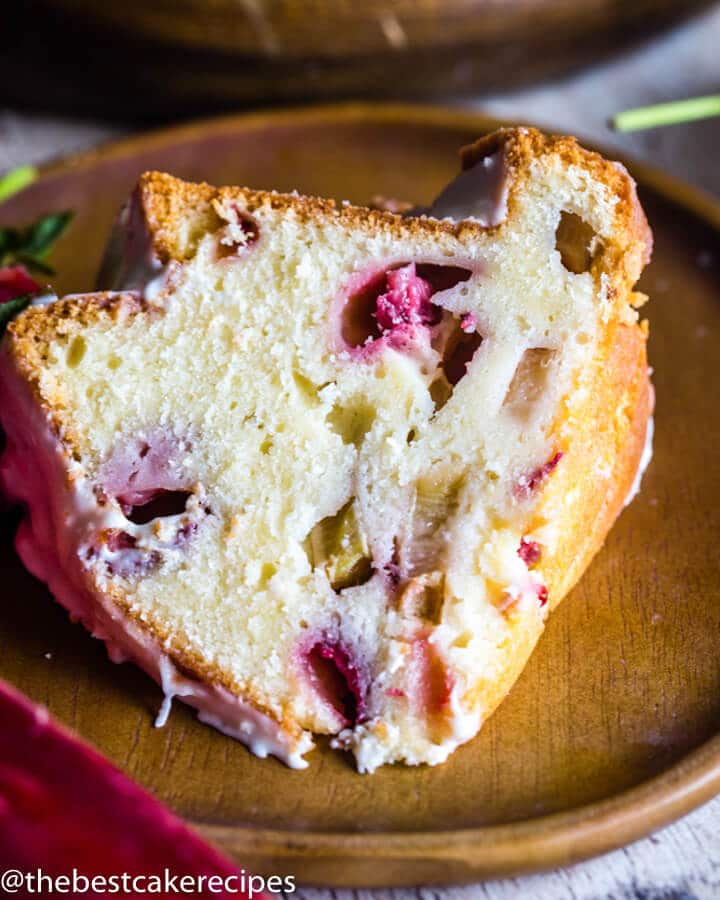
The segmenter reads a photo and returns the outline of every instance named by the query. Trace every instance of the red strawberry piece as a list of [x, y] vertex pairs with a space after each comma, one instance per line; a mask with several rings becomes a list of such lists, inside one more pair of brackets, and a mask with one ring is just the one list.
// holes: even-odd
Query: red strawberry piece
[[389, 331], [403, 325], [428, 325], [438, 321], [441, 311], [429, 301], [434, 292], [431, 284], [416, 274], [416, 268], [414, 262], [402, 267], [388, 272], [386, 278], [386, 292], [377, 296], [375, 316], [382, 332]]
[[136, 538], [128, 533], [117, 529], [110, 529], [102, 533], [101, 539], [93, 545], [87, 559], [92, 559], [100, 554], [100, 543], [104, 538], [104, 546], [106, 550], [115, 555], [112, 559], [105, 559], [105, 566], [108, 574], [127, 578], [134, 577], [149, 572], [161, 562], [162, 556], [158, 550], [142, 550], [138, 548]]
[[536, 590], [539, 603], [541, 607], [545, 606], [548, 601], [548, 590], [546, 586], [542, 584], [536, 586]]
[[[473, 271], [457, 266], [412, 262], [390, 269], [380, 269], [357, 273], [352, 278], [341, 296], [342, 308], [339, 324], [342, 341], [348, 348], [364, 348], [390, 346], [397, 350], [409, 350], [431, 339], [430, 328], [440, 323], [444, 311], [430, 299], [437, 293], [448, 290], [471, 277]], [[367, 351], [363, 356], [369, 358]]]
[[136, 545], [136, 541], [135, 537], [125, 532], [118, 529], [111, 529], [106, 532], [106, 546], [109, 552], [117, 552], [134, 548]]
[[542, 553], [540, 545], [536, 541], [528, 540], [523, 536], [517, 553], [529, 569], [538, 563], [541, 557]]
[[35, 294], [42, 290], [41, 286], [30, 276], [26, 268], [20, 265], [10, 267], [0, 268], [0, 304], [4, 303], [17, 297], [27, 294]]
[[561, 460], [564, 454], [562, 451], [557, 451], [548, 461], [534, 470], [528, 475], [521, 476], [516, 483], [514, 493], [518, 499], [527, 499], [553, 471]]
[[182, 463], [190, 448], [189, 444], [157, 428], [144, 439], [128, 440], [120, 442], [103, 468], [103, 488], [106, 495], [115, 497], [126, 515], [135, 507], [144, 507], [166, 494], [187, 494], [189, 475]]

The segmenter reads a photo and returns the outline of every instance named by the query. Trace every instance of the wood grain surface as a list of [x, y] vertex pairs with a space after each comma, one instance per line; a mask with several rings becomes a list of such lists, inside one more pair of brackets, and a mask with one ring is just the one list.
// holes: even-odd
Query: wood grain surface
[[[714, 447], [720, 435], [720, 417], [715, 407], [720, 375], [712, 362], [718, 351], [718, 270], [702, 262], [717, 242], [718, 209], [672, 187], [665, 189], [641, 172], [641, 194], [657, 236], [656, 257], [642, 287], [652, 294], [650, 351], [659, 398], [656, 455], [639, 500], [624, 513], [600, 557], [552, 621], [525, 675], [479, 737], [439, 769], [389, 769], [371, 777], [356, 776], [344, 759], [322, 748], [311, 755], [311, 770], [294, 774], [272, 761], [256, 761], [240, 746], [198, 724], [187, 710], [177, 707], [165, 732], [150, 727], [160, 693], [144, 676], [127, 666], [112, 667], [100, 647], [66, 619], [40, 586], [22, 572], [9, 548], [10, 522], [4, 522], [1, 560], [4, 600], [0, 614], [0, 672], [99, 746], [129, 772], [255, 868], [288, 869], [307, 879], [338, 884], [445, 882], [566, 862], [630, 840], [709, 796], [718, 783], [716, 730], [719, 712], [717, 638], [720, 625], [714, 540], [720, 484]], [[50, 170], [45, 179], [0, 210], [2, 222], [17, 222], [57, 205], [77, 208], [77, 220], [56, 254], [62, 291], [89, 288], [111, 214], [140, 170], [154, 165], [190, 177], [324, 193], [359, 201], [376, 192], [426, 201], [455, 168], [455, 149], [490, 123], [467, 115], [356, 108], [222, 121], [136, 140]]]

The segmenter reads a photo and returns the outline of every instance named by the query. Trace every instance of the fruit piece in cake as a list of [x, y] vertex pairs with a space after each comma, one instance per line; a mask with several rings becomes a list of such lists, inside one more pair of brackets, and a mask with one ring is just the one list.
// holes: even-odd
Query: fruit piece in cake
[[143, 176], [114, 236], [103, 273], [105, 292], [71, 297], [24, 313], [11, 324], [0, 352], [0, 414], [9, 439], [1, 470], [5, 490], [28, 509], [16, 540], [21, 558], [67, 608], [108, 645], [112, 658], [133, 660], [211, 724], [243, 741], [260, 756], [270, 753], [299, 768], [317, 733], [354, 752], [361, 772], [395, 761], [437, 764], [474, 735], [513, 684], [542, 632], [546, 618], [587, 566], [617, 515], [638, 469], [652, 403], [635, 283], [650, 253], [651, 238], [631, 180], [623, 168], [579, 147], [575, 141], [512, 128], [495, 133], [462, 151], [463, 172], [425, 214], [396, 215], [312, 198], [188, 184], [155, 172]]

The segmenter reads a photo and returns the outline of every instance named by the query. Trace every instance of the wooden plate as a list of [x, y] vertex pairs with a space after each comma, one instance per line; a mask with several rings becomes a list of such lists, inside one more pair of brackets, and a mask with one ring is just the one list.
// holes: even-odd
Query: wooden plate
[[[4, 522], [1, 550], [0, 674], [48, 707], [250, 869], [293, 873], [302, 881], [338, 885], [390, 885], [461, 881], [564, 864], [630, 842], [694, 807], [720, 789], [720, 600], [717, 534], [720, 523], [720, 366], [719, 205], [643, 167], [633, 167], [656, 238], [656, 256], [640, 286], [652, 295], [650, 352], [658, 398], [655, 455], [639, 498], [623, 513], [599, 557], [554, 617], [521, 679], [479, 736], [439, 768], [386, 768], [371, 776], [358, 776], [344, 757], [320, 746], [305, 772], [290, 771], [274, 760], [255, 760], [243, 746], [198, 723], [190, 711], [178, 703], [165, 730], [152, 728], [161, 692], [136, 668], [110, 664], [101, 645], [73, 624], [39, 584], [23, 571], [10, 548], [10, 520]], [[315, 192], [360, 202], [376, 192], [426, 203], [456, 168], [456, 148], [496, 124], [484, 118], [458, 112], [390, 106], [348, 106], [222, 119], [143, 136], [49, 166], [40, 181], [0, 209], [2, 223], [21, 223], [45, 211], [71, 206], [78, 215], [55, 253], [60, 291], [90, 289], [111, 218], [141, 170], [157, 166], [188, 178]]]

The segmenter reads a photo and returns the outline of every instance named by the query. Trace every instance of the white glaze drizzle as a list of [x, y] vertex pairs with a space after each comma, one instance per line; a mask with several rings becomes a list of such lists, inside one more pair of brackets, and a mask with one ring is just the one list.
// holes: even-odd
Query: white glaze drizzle
[[504, 158], [504, 151], [500, 150], [494, 154], [483, 158], [470, 168], [463, 171], [447, 185], [433, 203], [428, 212], [429, 217], [440, 219], [462, 220], [467, 219], [476, 221], [485, 227], [496, 226], [505, 220], [507, 212], [508, 181]]
[[137, 196], [133, 195], [126, 205], [122, 208], [113, 227], [97, 279], [97, 289], [103, 291], [138, 291], [149, 303], [155, 303], [165, 286], [170, 265], [163, 265], [154, 250], [153, 241]]
[[55, 302], [58, 300], [58, 296], [53, 292], [48, 290], [48, 291], [37, 295], [33, 297], [29, 305], [33, 307], [38, 306], [45, 306]]
[[642, 478], [652, 459], [653, 453], [654, 419], [652, 416], [648, 420], [646, 430], [645, 441], [640, 461], [635, 476], [633, 483], [628, 493], [623, 506], [627, 507], [635, 498], [640, 493]]
[[163, 728], [168, 720], [172, 706], [172, 702], [175, 697], [192, 696], [193, 690], [183, 679], [179, 677], [177, 669], [166, 655], [161, 655], [159, 662], [160, 685], [164, 695], [162, 703], [154, 723], [155, 728]]

